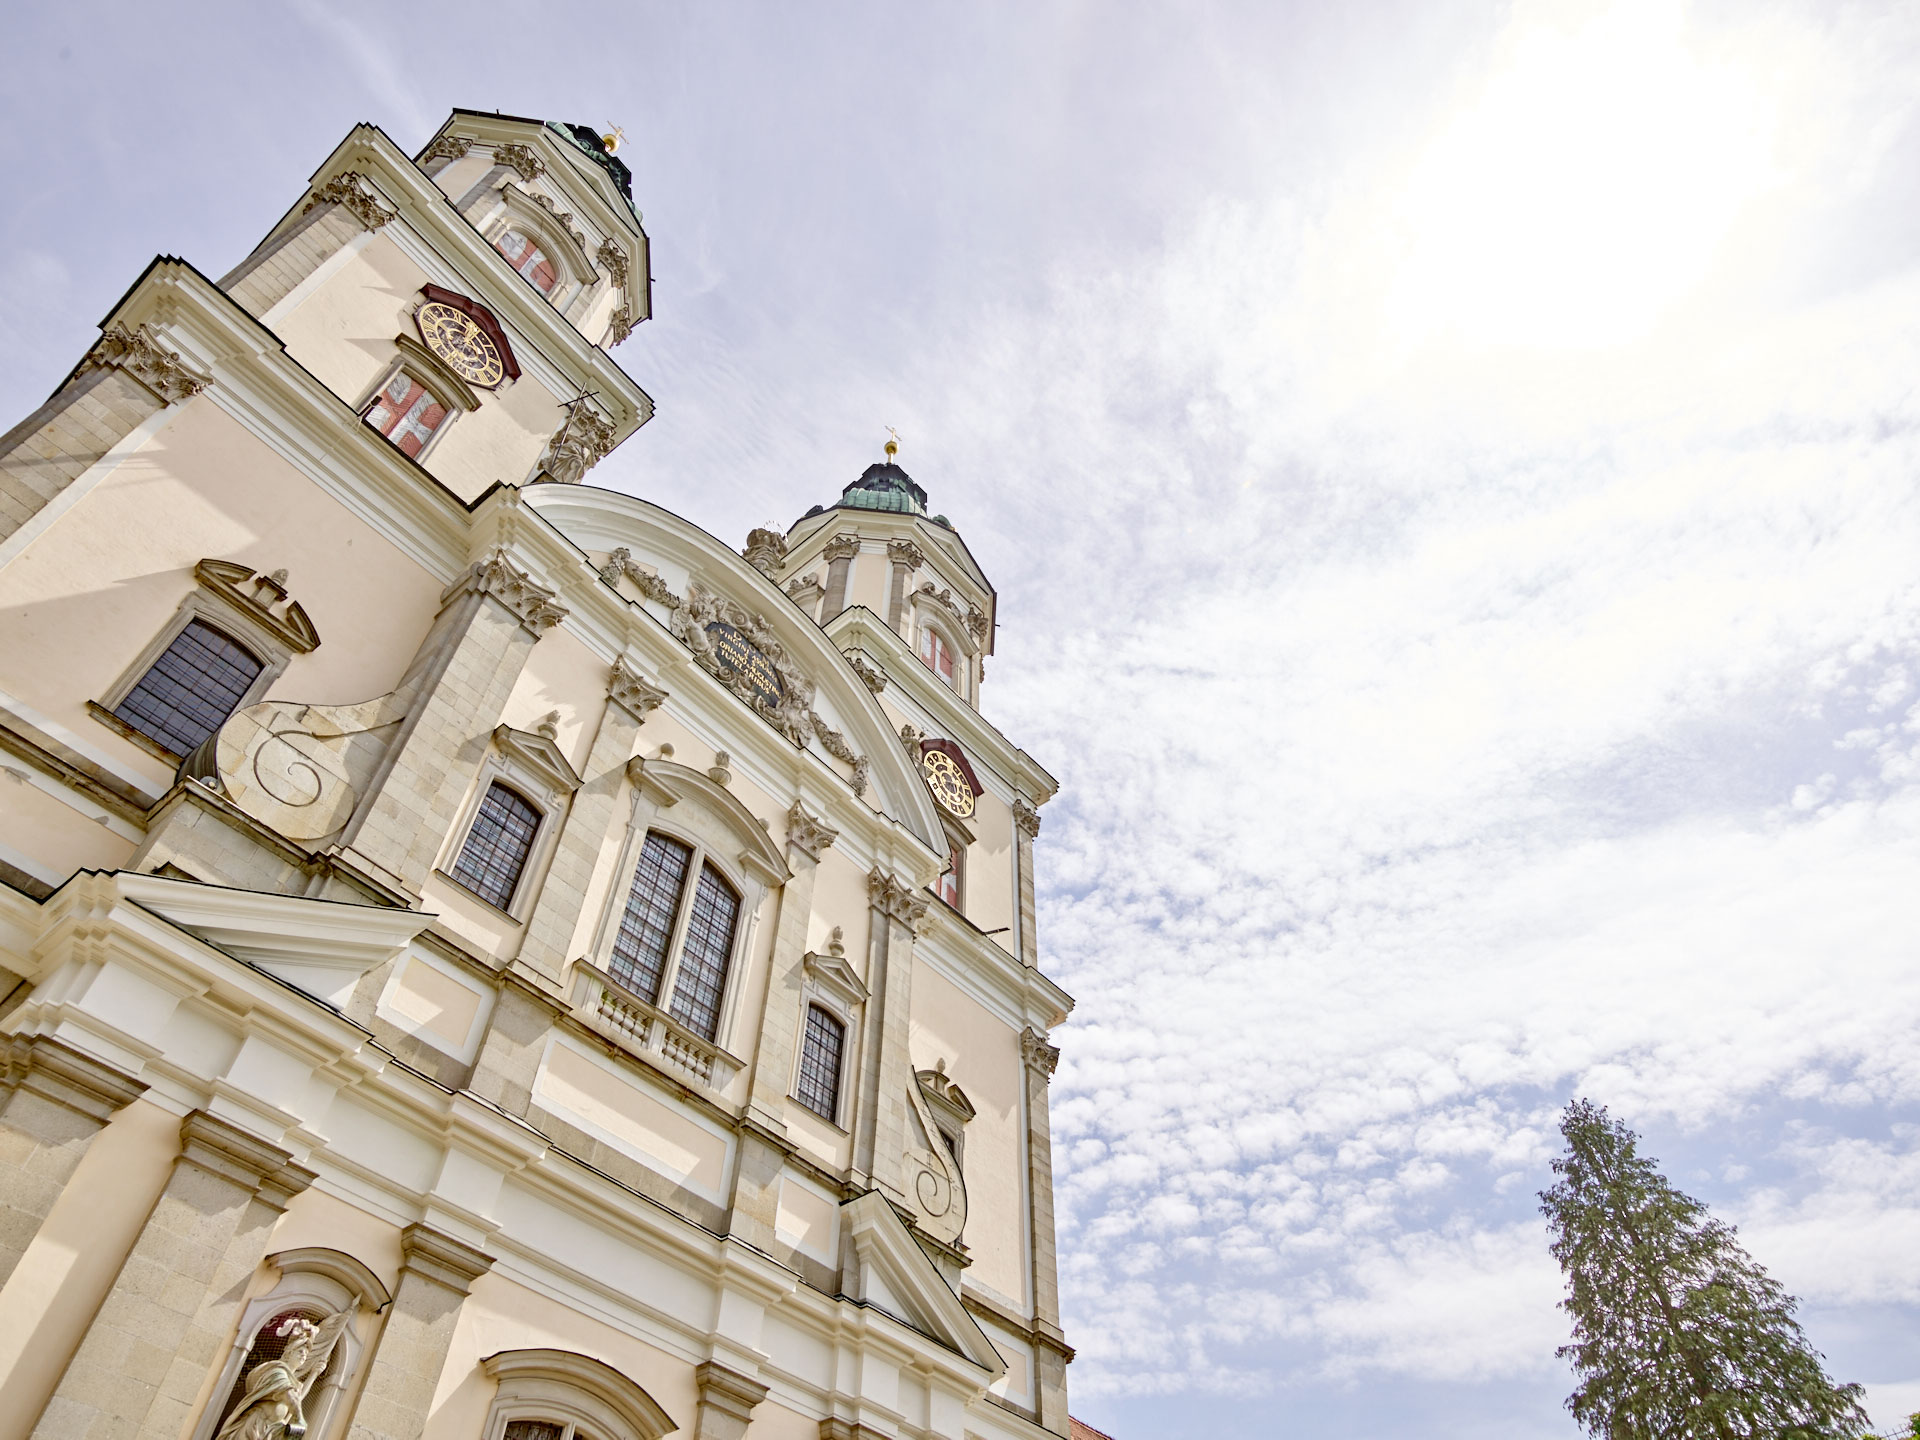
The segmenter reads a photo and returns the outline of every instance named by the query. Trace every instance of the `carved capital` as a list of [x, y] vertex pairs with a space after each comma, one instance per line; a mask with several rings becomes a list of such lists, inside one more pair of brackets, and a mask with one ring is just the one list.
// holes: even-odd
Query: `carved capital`
[[839, 534], [826, 542], [822, 552], [823, 558], [830, 563], [839, 560], [850, 560], [860, 552], [861, 543], [858, 537], [850, 534]]
[[626, 253], [616, 241], [610, 237], [602, 241], [595, 258], [605, 268], [614, 287], [624, 287], [628, 281], [629, 263]]
[[116, 323], [106, 329], [83, 363], [82, 372], [106, 368], [123, 370], [149, 388], [167, 405], [187, 399], [206, 389], [212, 379], [189, 368], [178, 353], [164, 349], [145, 324], [131, 331]]
[[1022, 796], [1015, 796], [1013, 808], [1015, 822], [1019, 830], [1030, 840], [1037, 838], [1041, 824], [1041, 817], [1036, 808]]
[[608, 689], [609, 700], [627, 709], [642, 724], [649, 713], [660, 706], [668, 697], [668, 692], [649, 683], [629, 667], [623, 657], [616, 657], [611, 668]]
[[1026, 1027], [1021, 1033], [1021, 1047], [1023, 1062], [1044, 1080], [1050, 1080], [1058, 1063], [1060, 1051], [1031, 1027]]
[[496, 163], [513, 170], [523, 182], [530, 182], [545, 173], [546, 166], [539, 156], [527, 145], [516, 142], [497, 146], [493, 151], [493, 158]]
[[700, 1405], [746, 1425], [753, 1410], [765, 1397], [769, 1389], [763, 1384], [738, 1371], [710, 1360], [696, 1366], [695, 1377], [700, 1393]]
[[536, 638], [564, 618], [569, 612], [554, 602], [554, 593], [514, 567], [507, 559], [503, 550], [495, 550], [490, 556], [472, 566], [443, 593], [443, 604], [466, 592], [488, 595], [507, 607]]
[[492, 1268], [496, 1258], [424, 1223], [414, 1222], [402, 1230], [403, 1272], [411, 1272], [433, 1281], [461, 1295], [467, 1294], [474, 1280]]
[[756, 528], [750, 532], [742, 553], [747, 562], [762, 573], [770, 576], [785, 558], [787, 547], [783, 536], [779, 531], [768, 528]]
[[430, 146], [420, 155], [419, 163], [423, 165], [435, 159], [460, 160], [468, 154], [474, 142], [470, 138], [452, 134], [443, 134], [434, 140]]
[[189, 1113], [181, 1123], [182, 1152], [179, 1158], [283, 1208], [316, 1177], [313, 1172], [293, 1163], [289, 1153], [202, 1109]]
[[976, 643], [984, 643], [990, 628], [990, 623], [985, 613], [970, 603], [968, 608], [965, 622]]
[[617, 346], [631, 336], [636, 324], [635, 317], [630, 307], [624, 304], [615, 310], [610, 318], [608, 346]]
[[926, 563], [926, 556], [912, 540], [894, 540], [888, 542], [887, 553], [892, 563], [912, 569], [917, 569]]
[[584, 402], [576, 402], [570, 407], [562, 424], [550, 439], [539, 463], [541, 475], [547, 480], [575, 484], [612, 449], [617, 437], [614, 425], [588, 408]]
[[869, 875], [868, 884], [870, 904], [889, 920], [902, 924], [917, 933], [928, 911], [929, 901], [917, 891], [876, 867]]
[[856, 674], [872, 693], [878, 695], [884, 691], [888, 683], [888, 678], [881, 670], [867, 664], [855, 654], [848, 654], [847, 658]]
[[787, 843], [799, 848], [817, 862], [838, 836], [839, 832], [817, 817], [810, 815], [796, 800], [787, 814]]
[[303, 214], [324, 206], [338, 205], [349, 211], [365, 230], [377, 231], [394, 218], [395, 212], [387, 209], [362, 186], [363, 178], [358, 172], [346, 171], [332, 178], [314, 191], [302, 210]]

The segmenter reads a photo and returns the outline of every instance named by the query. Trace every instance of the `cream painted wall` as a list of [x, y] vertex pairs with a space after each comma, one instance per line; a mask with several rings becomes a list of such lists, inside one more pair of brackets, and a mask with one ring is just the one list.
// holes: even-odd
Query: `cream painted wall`
[[144, 1099], [123, 1108], [96, 1137], [0, 1293], [0, 1440], [23, 1440], [52, 1394], [167, 1181], [179, 1146], [180, 1117]]
[[967, 824], [977, 839], [968, 849], [964, 904], [966, 917], [985, 932], [1007, 927], [1006, 932], [991, 938], [1010, 954], [1018, 954], [1012, 930], [1018, 884], [1017, 856], [1012, 839], [1012, 815], [1010, 807], [990, 793], [977, 798], [975, 815]]
[[[398, 352], [393, 336], [419, 337], [411, 312], [427, 276], [389, 235], [376, 236], [288, 312], [275, 317], [275, 329], [292, 356], [351, 406], [359, 407]], [[524, 481], [559, 421], [561, 399], [530, 375], [521, 356], [523, 374], [496, 391], [479, 390], [480, 409], [456, 417], [429, 448], [424, 463], [429, 472], [465, 499], [472, 499], [496, 481]]]
[[556, 740], [578, 773], [585, 766], [606, 701], [609, 666], [563, 626], [548, 631], [534, 647], [502, 712], [503, 722], [529, 732], [550, 712], [559, 710]]
[[498, 1274], [480, 1276], [461, 1309], [446, 1362], [428, 1416], [423, 1440], [476, 1440], [497, 1387], [479, 1367], [482, 1359], [504, 1350], [550, 1348], [579, 1352], [608, 1364], [640, 1385], [676, 1421], [678, 1437], [691, 1437], [699, 1398], [691, 1365]]
[[916, 1069], [926, 1069], [945, 1058], [950, 1077], [959, 1084], [978, 1113], [966, 1128], [963, 1170], [969, 1215], [963, 1237], [975, 1261], [964, 1277], [968, 1282], [984, 1286], [1024, 1309], [1029, 1302], [1022, 1239], [1026, 1227], [1023, 1207], [1024, 1133], [1020, 1104], [1022, 1065], [1017, 1034], [924, 963], [915, 967], [909, 1047]]
[[889, 588], [892, 568], [884, 550], [864, 550], [853, 560], [850, 571], [847, 601], [848, 605], [864, 605], [884, 620], [888, 613]]
[[[126, 863], [136, 843], [94, 821], [52, 795], [0, 771], [0, 848], [0, 855], [44, 881], [57, 886], [81, 868], [114, 869]], [[12, 860], [7, 851], [16, 852], [21, 859]]]
[[347, 703], [377, 696], [396, 684], [437, 606], [441, 584], [258, 440], [208, 398], [183, 405], [177, 417], [64, 513], [0, 573], [0, 685], [58, 724], [78, 734], [161, 791], [171, 782], [172, 768], [90, 718], [84, 704], [106, 694], [195, 588], [192, 568], [204, 556], [237, 561], [263, 571], [287, 568], [291, 598], [302, 603], [322, 639], [319, 649], [293, 660], [270, 694], [315, 703]]

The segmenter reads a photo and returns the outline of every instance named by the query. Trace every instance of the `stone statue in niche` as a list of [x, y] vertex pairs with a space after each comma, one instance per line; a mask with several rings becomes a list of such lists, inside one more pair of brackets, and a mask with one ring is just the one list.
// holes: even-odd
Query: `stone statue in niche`
[[245, 1390], [238, 1404], [218, 1432], [214, 1440], [303, 1440], [308, 1428], [303, 1403], [325, 1369], [350, 1317], [345, 1310], [317, 1323], [299, 1316], [288, 1317], [273, 1333], [286, 1341], [280, 1356], [263, 1360], [248, 1371]]

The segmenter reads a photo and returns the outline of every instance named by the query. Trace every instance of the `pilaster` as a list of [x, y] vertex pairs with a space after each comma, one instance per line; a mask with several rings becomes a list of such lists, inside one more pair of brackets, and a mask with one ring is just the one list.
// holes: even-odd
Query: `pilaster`
[[402, 1263], [399, 1279], [354, 1416], [348, 1440], [417, 1440], [424, 1430], [436, 1385], [445, 1365], [459, 1311], [474, 1282], [491, 1268], [495, 1258], [443, 1232], [416, 1222], [402, 1232]]
[[1060, 1322], [1050, 1129], [1049, 1084], [1059, 1058], [1059, 1050], [1029, 1026], [1021, 1034], [1026, 1109], [1031, 1279], [1035, 1328], [1043, 1341], [1038, 1348], [1039, 1372], [1035, 1377], [1040, 1421], [1047, 1428], [1063, 1435], [1068, 1430], [1064, 1367], [1069, 1356]]
[[710, 1360], [696, 1367], [695, 1376], [700, 1394], [694, 1440], [742, 1440], [747, 1430], [753, 1409], [767, 1396], [768, 1387], [749, 1376]]
[[636, 736], [647, 715], [665, 701], [668, 693], [646, 682], [621, 659], [616, 659], [610, 675], [608, 693], [586, 764], [583, 783], [573, 796], [545, 882], [529, 920], [520, 961], [557, 984], [561, 979], [592, 875], [614, 818], [619, 797], [627, 783], [625, 770]]
[[143, 1094], [146, 1085], [58, 1040], [45, 1036], [14, 1036], [6, 1046], [4, 1075], [0, 1077], [0, 1285], [4, 1284], [47, 1217], [97, 1133], [114, 1113]]
[[1022, 797], [1016, 796], [1014, 801], [1019, 895], [1019, 934], [1021, 959], [1028, 968], [1037, 968], [1038, 964], [1033, 844], [1040, 830], [1041, 818], [1036, 808]]
[[824, 624], [845, 609], [851, 566], [860, 549], [860, 543], [856, 535], [840, 534], [827, 541], [822, 553], [829, 566], [824, 599], [820, 614], [820, 623]]
[[853, 1168], [856, 1178], [867, 1180], [894, 1200], [904, 1203], [903, 1174], [909, 1098], [907, 1087], [915, 1083], [908, 1049], [913, 945], [917, 929], [927, 912], [928, 900], [906, 883], [875, 868], [869, 875], [870, 921], [869, 995], [861, 1053], [860, 1102], [857, 1108]]
[[891, 566], [888, 625], [899, 633], [912, 574], [926, 562], [923, 552], [911, 540], [897, 540], [888, 542], [888, 554]]
[[553, 603], [553, 592], [536, 583], [497, 551], [473, 565], [443, 592], [441, 609], [398, 692], [407, 696], [407, 715], [374, 776], [358, 812], [344, 829], [342, 845], [351, 857], [417, 895], [444, 842], [459, 803], [534, 643], [568, 612]]
[[181, 1124], [182, 1149], [161, 1195], [34, 1430], [35, 1440], [175, 1440], [185, 1427], [208, 1371], [231, 1336], [247, 1281], [261, 1262], [272, 1227], [294, 1196], [311, 1184], [313, 1172], [292, 1163], [290, 1154], [204, 1111], [194, 1111]]

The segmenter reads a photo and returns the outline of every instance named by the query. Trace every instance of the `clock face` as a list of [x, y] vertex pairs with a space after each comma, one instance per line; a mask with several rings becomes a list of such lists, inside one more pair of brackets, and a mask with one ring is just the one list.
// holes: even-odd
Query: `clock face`
[[416, 318], [426, 347], [464, 380], [472, 384], [489, 387], [499, 384], [505, 374], [505, 366], [500, 351], [486, 331], [465, 313], [443, 302], [431, 301], [420, 307]]
[[962, 769], [952, 756], [940, 750], [929, 750], [922, 756], [922, 769], [933, 796], [950, 813], [962, 819], [972, 816], [975, 808], [975, 795]]

